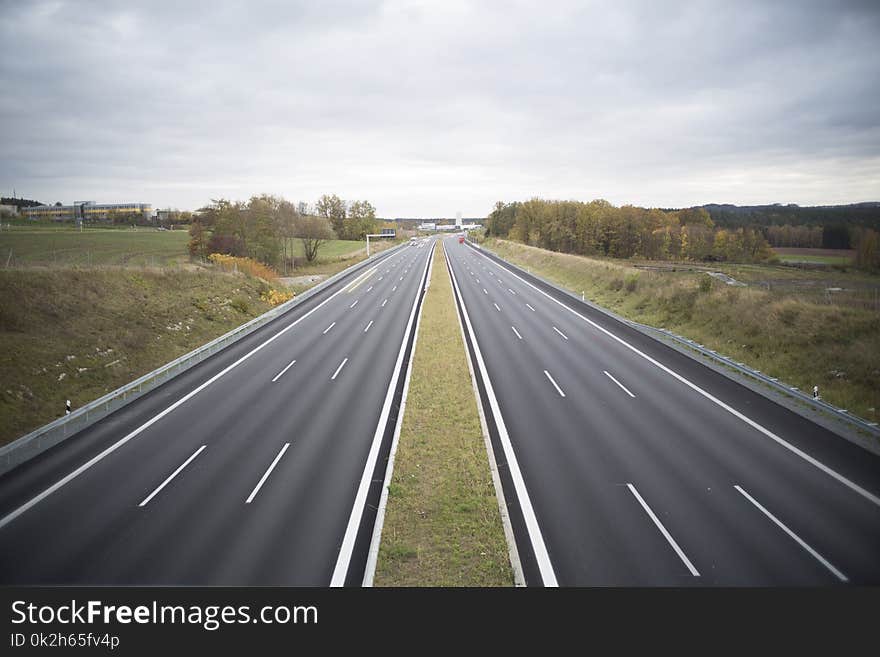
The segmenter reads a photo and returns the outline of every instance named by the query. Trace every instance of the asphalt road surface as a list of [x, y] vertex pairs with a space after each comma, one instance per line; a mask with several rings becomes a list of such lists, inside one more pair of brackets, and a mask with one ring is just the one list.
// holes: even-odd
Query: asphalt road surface
[[777, 404], [602, 313], [564, 296], [526, 273], [518, 273], [474, 247], [448, 238], [445, 243], [475, 368], [519, 552], [529, 585], [640, 586], [721, 586], [877, 584], [880, 580], [880, 459]]
[[331, 585], [360, 584], [375, 513], [399, 391], [432, 246], [428, 242], [421, 247], [406, 245], [354, 273], [247, 337], [63, 443], [0, 478], [0, 584]]

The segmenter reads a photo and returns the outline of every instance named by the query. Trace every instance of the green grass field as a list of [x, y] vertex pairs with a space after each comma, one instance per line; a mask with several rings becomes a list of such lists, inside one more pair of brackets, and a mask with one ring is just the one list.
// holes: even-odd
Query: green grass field
[[799, 263], [844, 266], [852, 265], [854, 253], [850, 250], [811, 249], [807, 248], [777, 248], [773, 250], [781, 262], [794, 264]]
[[[878, 421], [880, 402], [880, 277], [860, 273], [825, 270], [803, 270], [777, 265], [700, 265], [684, 263], [644, 263], [658, 269], [645, 270], [628, 261], [592, 258], [556, 253], [505, 240], [488, 240], [485, 246], [521, 266], [630, 319], [674, 331], [805, 391], [817, 384], [824, 399], [870, 421]], [[732, 287], [711, 278], [704, 271], [721, 271], [745, 283], [748, 287]]]
[[445, 260], [439, 244], [434, 256], [431, 284], [425, 298], [407, 402], [389, 495], [374, 583], [378, 586], [512, 586], [513, 576], [485, 446]]
[[72, 228], [64, 229], [53, 227], [40, 228], [15, 227], [0, 232], [0, 269], [37, 266], [53, 267], [86, 266], [149, 266], [164, 267], [189, 261], [187, 247], [189, 236], [186, 230], [162, 231], [150, 228], [126, 229], [87, 229], [81, 232]]

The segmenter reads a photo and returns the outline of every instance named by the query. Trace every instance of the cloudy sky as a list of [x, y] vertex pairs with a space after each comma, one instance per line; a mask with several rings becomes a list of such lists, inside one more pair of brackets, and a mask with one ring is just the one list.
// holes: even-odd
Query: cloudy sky
[[263, 192], [311, 202], [323, 193], [371, 200], [381, 216], [485, 216], [495, 201], [533, 197], [593, 199], [660, 207], [685, 206], [709, 202], [825, 204], [880, 200], [880, 8], [878, 1], [678, 2], [647, 0], [514, 2], [289, 0], [237, 2], [54, 2], [0, 0], [0, 192], [51, 202], [137, 200], [159, 207], [197, 208], [212, 198], [244, 199]]

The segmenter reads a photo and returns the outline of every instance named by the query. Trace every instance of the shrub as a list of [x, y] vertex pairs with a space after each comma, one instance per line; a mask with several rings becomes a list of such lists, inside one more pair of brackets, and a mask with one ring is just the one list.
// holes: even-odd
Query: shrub
[[699, 288], [700, 292], [707, 293], [711, 291], [712, 287], [712, 281], [711, 277], [707, 274], [700, 279], [699, 284]]
[[278, 278], [278, 274], [272, 269], [264, 264], [252, 259], [244, 257], [239, 257], [218, 253], [213, 253], [208, 256], [209, 261], [219, 266], [225, 271], [240, 271], [249, 275], [267, 280], [274, 280]]
[[230, 302], [230, 306], [243, 314], [250, 314], [250, 305], [248, 299], [242, 296], [235, 296]]
[[625, 280], [625, 288], [627, 292], [632, 292], [636, 291], [638, 284], [638, 273], [634, 273], [628, 275]]
[[273, 289], [267, 291], [260, 294], [260, 298], [264, 301], [268, 303], [273, 307], [286, 302], [292, 299], [294, 295], [290, 292], [284, 292]]

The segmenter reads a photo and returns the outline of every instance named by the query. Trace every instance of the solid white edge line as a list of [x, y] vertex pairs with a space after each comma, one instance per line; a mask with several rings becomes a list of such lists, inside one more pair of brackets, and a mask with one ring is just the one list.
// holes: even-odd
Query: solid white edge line
[[494, 265], [506, 271], [522, 282], [570, 312], [671, 376], [783, 447], [879, 507], [880, 505], [880, 496], [875, 495], [822, 463], [802, 450], [786, 441], [773, 432], [746, 416], [668, 367], [641, 351], [613, 333], [568, 306], [521, 277], [517, 273], [502, 266], [487, 256], [484, 256]]
[[447, 261], [466, 326], [469, 334], [490, 406], [518, 500], [543, 584], [547, 587], [557, 587], [558, 583], [521, 471], [490, 379], [487, 371], [477, 339], [469, 318], [457, 280], [449, 262], [447, 253]]
[[294, 359], [275, 376], [271, 381], [272, 383], [276, 382], [282, 375], [286, 373], [286, 371], [296, 363], [296, 360]]
[[156, 415], [64, 477], [5, 516], [0, 521], [0, 528], [4, 527], [20, 515], [74, 479], [165, 416], [193, 397], [253, 355], [258, 352], [345, 291], [347, 286], [343, 286], [319, 304], [257, 346], [249, 352], [197, 387]]
[[774, 523], [779, 527], [790, 537], [794, 540], [806, 551], [830, 571], [842, 582], [848, 582], [848, 577], [835, 567], [814, 549], [804, 541], [756, 500], [739, 485], [734, 485], [734, 488], [756, 507]]
[[[480, 420], [482, 434], [488, 458], [488, 462], [496, 494], [496, 498], [508, 549], [508, 553], [514, 577], [514, 587], [525, 587], [526, 583], [521, 561], [519, 555], [503, 488], [484, 410], [481, 400], [472, 357], [468, 348], [463, 317], [456, 304], [456, 313], [463, 343], [477, 409]], [[449, 259], [447, 259], [447, 271], [452, 287], [452, 273]]]
[[143, 507], [146, 505], [172, 480], [191, 462], [205, 449], [206, 445], [202, 445], [182, 464], [143, 500], [138, 506]]
[[552, 326], [553, 330], [566, 340], [568, 340], [568, 337], [557, 328], [558, 327]]
[[[405, 413], [414, 359], [419, 333], [422, 311], [424, 307], [424, 302], [416, 318], [415, 331], [412, 348], [405, 375], [403, 390], [385, 474], [370, 545], [368, 552], [362, 587], [373, 587], [374, 580], [387, 506], [387, 503], [403, 421]], [[425, 292], [429, 287], [433, 261], [433, 252], [432, 252], [425, 285]]]
[[626, 483], [627, 487], [645, 511], [685, 565], [694, 577], [699, 577], [699, 573], [656, 515], [638, 492], [632, 483]]
[[374, 322], [373, 320], [369, 320], [371, 321], [369, 322], [364, 330], [364, 332], [367, 332]]
[[323, 332], [323, 334], [327, 334], [335, 325], [336, 323], [334, 320]]
[[420, 296], [433, 252], [433, 243], [422, 276], [422, 283], [417, 289], [408, 322], [404, 332], [399, 353], [373, 438], [340, 548], [340, 550], [331, 579], [329, 587], [340, 587], [344, 586], [350, 564], [372, 477], [391, 407], [395, 389], [401, 373], [406, 344], [412, 328]]
[[514, 326], [511, 326], [511, 328], [518, 338], [518, 339], [522, 340], [522, 336], [520, 334]]
[[556, 389], [560, 396], [564, 398], [566, 396], [560, 387], [553, 378], [551, 374], [545, 369], [544, 373]]
[[345, 357], [331, 377], [331, 380], [335, 380], [337, 376], [342, 369], [348, 361], [348, 357]]
[[612, 375], [603, 369], [603, 373], [622, 389], [625, 392], [632, 398], [637, 397], [621, 383]]
[[285, 443], [257, 484], [246, 500], [245, 504], [250, 504], [257, 494], [277, 464], [289, 447], [290, 443]]

